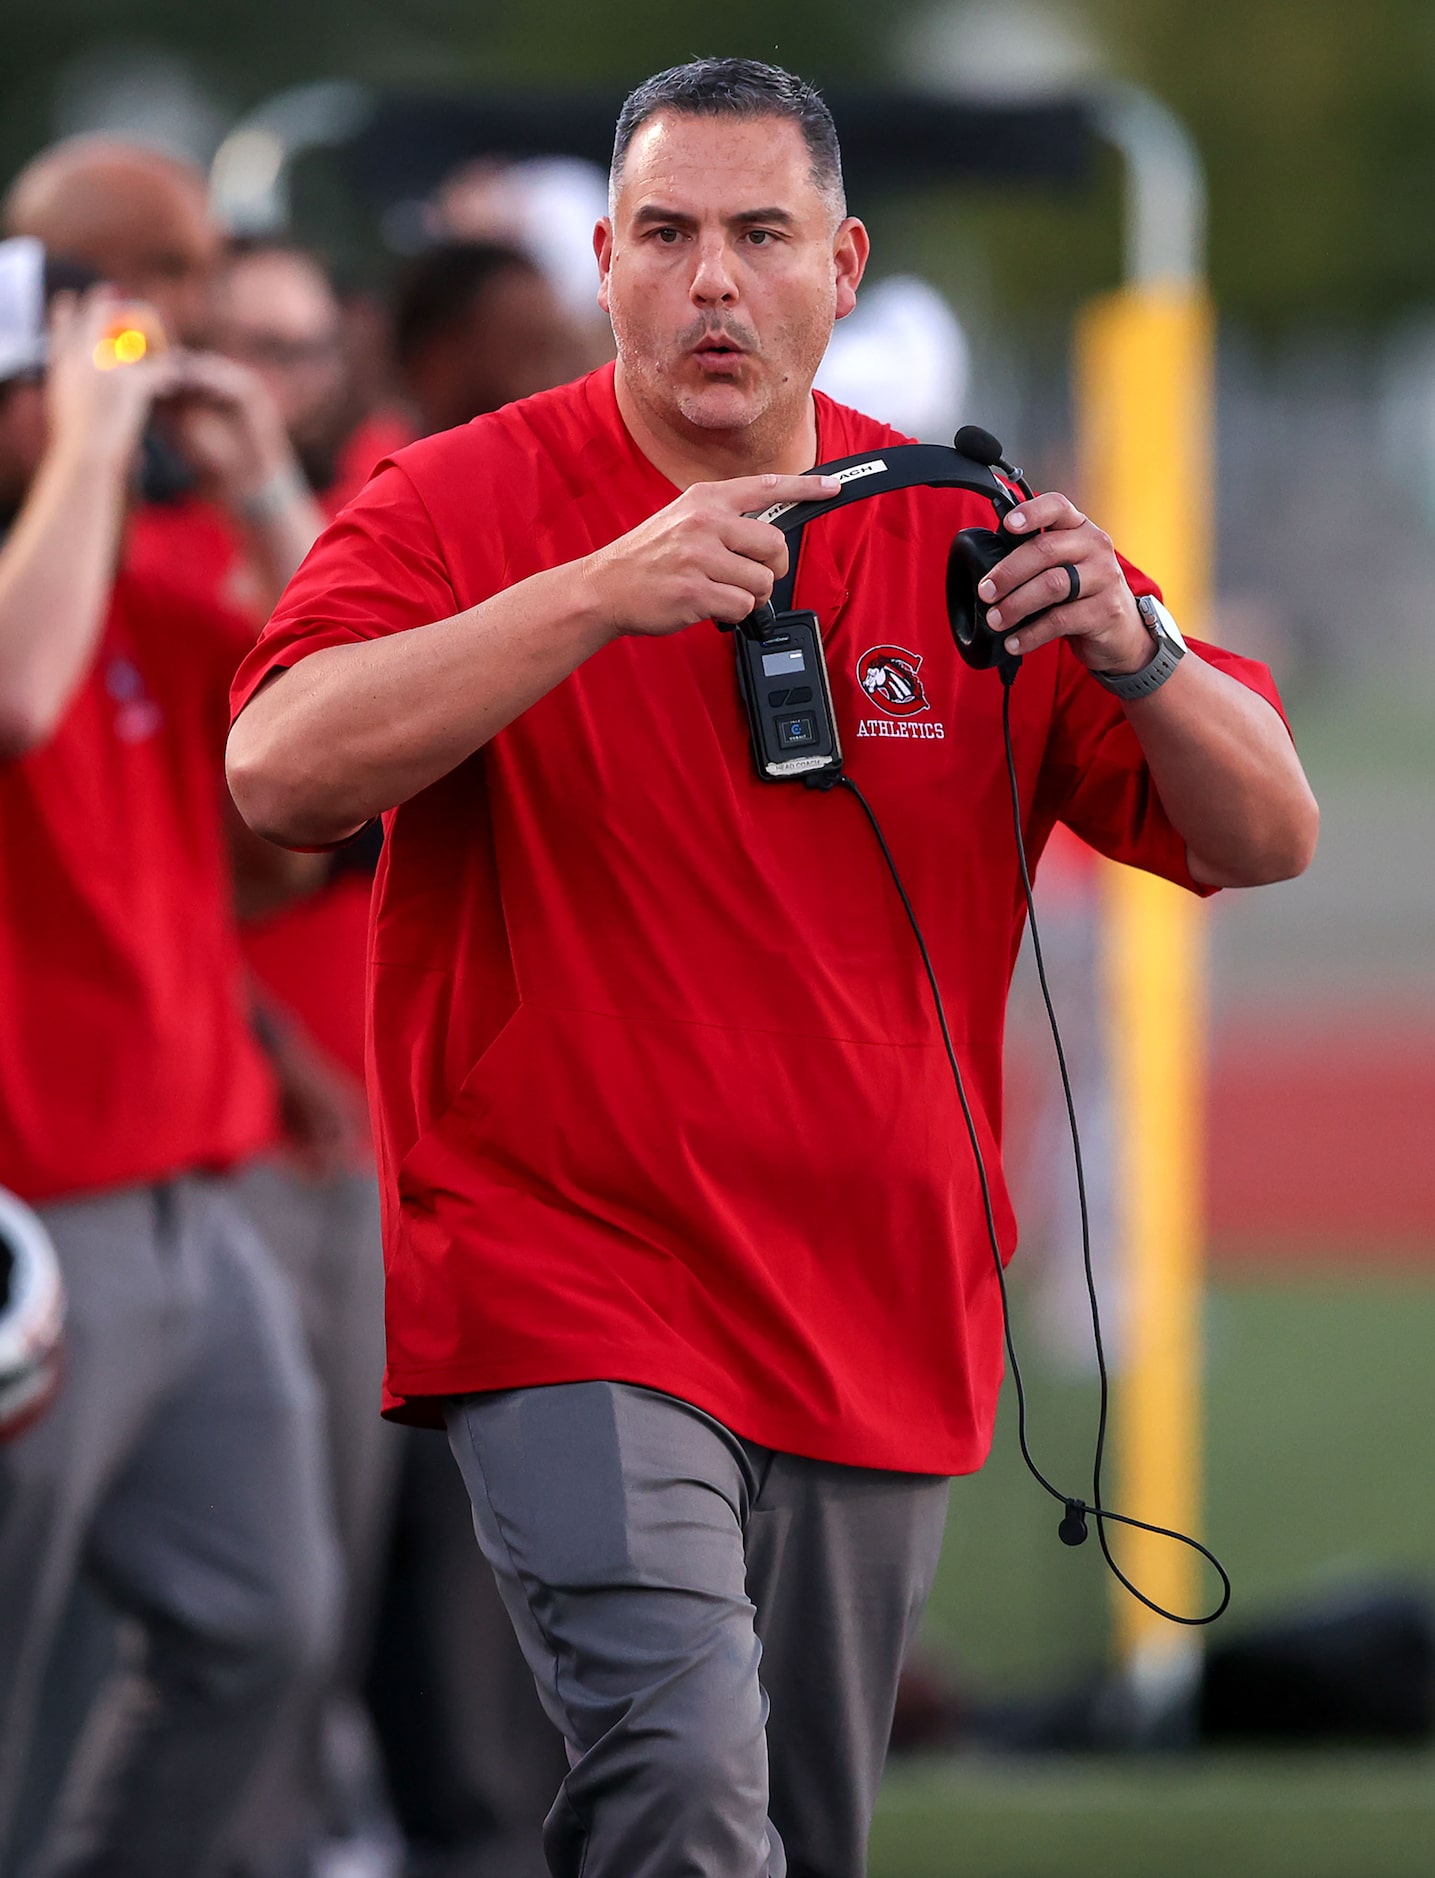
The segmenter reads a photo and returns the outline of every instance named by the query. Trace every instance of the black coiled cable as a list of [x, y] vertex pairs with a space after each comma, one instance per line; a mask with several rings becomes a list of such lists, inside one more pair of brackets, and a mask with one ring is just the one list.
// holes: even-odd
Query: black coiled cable
[[[1019, 1448], [1031, 1477], [1064, 1508], [1058, 1534], [1066, 1545], [1079, 1545], [1088, 1537], [1087, 1514], [1093, 1517], [1103, 1558], [1118, 1582], [1145, 1607], [1174, 1623], [1198, 1628], [1216, 1621], [1228, 1608], [1232, 1590], [1229, 1574], [1210, 1548], [1188, 1535], [1108, 1508], [1103, 1504], [1102, 1479], [1108, 1427], [1110, 1387], [1092, 1259], [1088, 1204], [1079, 1129], [1065, 1052], [1047, 978], [1026, 852], [1010, 720], [1011, 680], [1015, 673], [1003, 674], [1002, 730], [1017, 856], [1041, 994], [1059, 1068], [1073, 1152], [1081, 1226], [1083, 1269], [1090, 1306], [1099, 1382], [1099, 1400], [1090, 1502], [1062, 1492], [1038, 1467], [1029, 1447], [1026, 1393], [1013, 1335], [1011, 1312], [987, 1169], [931, 958], [920, 925], [874, 811], [856, 783], [843, 772], [824, 777], [818, 787], [841, 786], [857, 799], [872, 829], [916, 939], [977, 1170], [985, 1220], [1000, 1292], [1005, 1348], [1017, 1399]], [[1210, 1612], [1192, 1616], [1166, 1609], [1136, 1586], [1112, 1556], [1106, 1529], [1108, 1521], [1187, 1545], [1211, 1564], [1223, 1587], [1218, 1604]]]

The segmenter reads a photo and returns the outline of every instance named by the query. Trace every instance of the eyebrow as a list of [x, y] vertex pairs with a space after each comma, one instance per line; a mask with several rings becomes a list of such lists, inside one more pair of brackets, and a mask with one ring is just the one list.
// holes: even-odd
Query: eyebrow
[[[773, 223], [786, 227], [796, 226], [796, 217], [788, 210], [775, 206], [767, 207], [740, 211], [722, 218], [727, 225], [740, 227], [762, 223]], [[668, 225], [689, 229], [696, 227], [696, 218], [684, 212], [649, 203], [636, 211], [633, 219], [635, 224], [643, 226]]]

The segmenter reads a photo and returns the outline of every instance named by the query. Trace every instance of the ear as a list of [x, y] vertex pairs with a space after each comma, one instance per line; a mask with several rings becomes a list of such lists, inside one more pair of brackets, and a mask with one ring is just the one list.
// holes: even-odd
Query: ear
[[841, 319], [855, 308], [857, 290], [865, 270], [870, 252], [870, 239], [863, 223], [855, 217], [847, 217], [840, 224], [834, 237], [834, 264], [836, 287], [836, 317]]
[[598, 295], [598, 305], [605, 313], [610, 311], [608, 289], [614, 242], [612, 223], [605, 217], [596, 224], [593, 237], [593, 246], [598, 265], [600, 281]]

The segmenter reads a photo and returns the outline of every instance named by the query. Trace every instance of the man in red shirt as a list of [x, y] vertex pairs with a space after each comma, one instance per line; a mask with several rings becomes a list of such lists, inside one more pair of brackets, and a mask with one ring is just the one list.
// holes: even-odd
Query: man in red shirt
[[[388, 831], [371, 942], [371, 1077], [387, 1216], [390, 1413], [446, 1420], [488, 1558], [573, 1766], [546, 1828], [555, 1875], [858, 1878], [901, 1656], [935, 1568], [948, 1476], [979, 1466], [989, 1440], [1001, 1365], [999, 1299], [976, 1170], [909, 929], [856, 803], [755, 779], [727, 641], [707, 623], [741, 621], [786, 568], [783, 537], [752, 512], [833, 488], [799, 472], [901, 438], [810, 390], [834, 320], [853, 306], [869, 243], [845, 207], [831, 116], [807, 85], [752, 61], [720, 59], [651, 79], [624, 106], [597, 253], [618, 365], [401, 452], [318, 544], [235, 683], [230, 782], [250, 823], [291, 845], [342, 841], [377, 813]], [[996, 627], [1026, 658], [1011, 695], [1016, 765], [1030, 851], [1063, 819], [1101, 849], [1202, 891], [1300, 872], [1315, 842], [1315, 808], [1263, 671], [1212, 648], [1160, 653], [1110, 541], [1060, 493], [1025, 500], [1006, 523], [1019, 544], [983, 587]], [[989, 505], [958, 492], [915, 490], [848, 507], [808, 526], [794, 599], [820, 619], [851, 773], [875, 808], [927, 935], [983, 1145], [1004, 1250], [1015, 1229], [997, 1174], [1002, 1014], [1022, 919], [995, 679], [960, 663], [945, 618], [943, 571], [955, 529], [992, 520]], [[1149, 694], [1126, 704], [1110, 692], [1137, 673]], [[905, 684], [888, 696], [874, 668], [897, 662]]]
[[[185, 387], [186, 355], [159, 350], [135, 364], [113, 365], [105, 343], [123, 304], [106, 288], [58, 307], [43, 361], [44, 253], [37, 241], [0, 243], [0, 1181], [39, 1209], [57, 1248], [68, 1294], [65, 1377], [46, 1414], [0, 1452], [0, 1862], [8, 1871], [50, 1653], [77, 1577], [91, 1578], [144, 1629], [150, 1700], [122, 1758], [96, 1840], [64, 1870], [188, 1878], [209, 1869], [277, 1718], [327, 1659], [338, 1585], [315, 1395], [292, 1299], [217, 1175], [254, 1153], [273, 1133], [271, 1086], [252, 1037], [233, 917], [219, 765], [225, 693], [235, 656], [185, 591], [114, 568], [131, 463], [151, 403]], [[152, 310], [127, 308], [130, 329], [157, 331]]]

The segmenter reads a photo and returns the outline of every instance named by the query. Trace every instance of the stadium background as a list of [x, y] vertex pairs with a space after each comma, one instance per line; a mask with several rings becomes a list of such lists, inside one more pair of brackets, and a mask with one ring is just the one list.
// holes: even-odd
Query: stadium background
[[[735, 50], [778, 60], [822, 81], [960, 84], [990, 95], [1066, 89], [1112, 73], [1141, 83], [1176, 111], [1195, 137], [1210, 185], [1210, 278], [1221, 321], [1218, 421], [1219, 516], [1214, 636], [1270, 659], [1281, 680], [1325, 817], [1320, 857], [1305, 881], [1216, 904], [1210, 919], [1208, 1534], [1238, 1580], [1234, 1627], [1344, 1586], [1391, 1578], [1435, 1589], [1435, 1149], [1435, 739], [1435, 10], [1417, 0], [1089, 0], [1082, 6], [729, 0], [717, 22], [644, 0], [597, 8], [570, 0], [313, 0], [189, 6], [178, 0], [10, 0], [0, 72], [0, 178], [57, 132], [108, 125], [151, 134], [207, 157], [238, 115], [284, 86], [335, 76], [421, 87], [622, 84], [694, 52]], [[1404, 1878], [1435, 1868], [1435, 1763], [1428, 1754], [1328, 1751], [1118, 1758], [933, 1756], [894, 1767], [874, 1843], [873, 1878], [1090, 1872]], [[971, 187], [853, 204], [875, 227], [880, 271], [918, 268], [949, 295], [974, 351], [968, 416], [1014, 441], [1048, 478], [1069, 459], [1068, 337], [1074, 310], [1120, 275], [1115, 162], [1071, 194]], [[974, 1699], [1006, 1699], [1075, 1680], [1102, 1661], [1107, 1605], [1095, 1558], [1056, 1547], [1047, 1508], [1019, 1476], [1005, 1425], [989, 1473], [960, 1492], [926, 1648]], [[1090, 1386], [1050, 1365], [1037, 1380], [1037, 1426], [1048, 1454], [1084, 1453]], [[386, 259], [371, 232], [325, 199], [322, 174], [299, 204], [350, 279], [381, 279]]]

